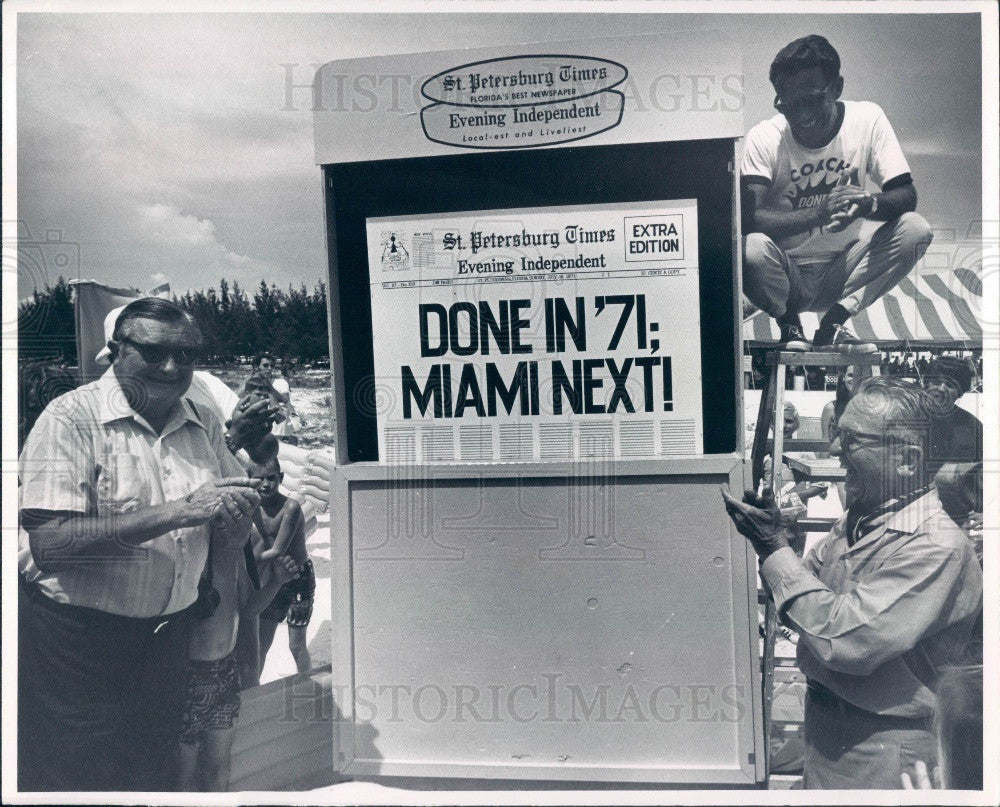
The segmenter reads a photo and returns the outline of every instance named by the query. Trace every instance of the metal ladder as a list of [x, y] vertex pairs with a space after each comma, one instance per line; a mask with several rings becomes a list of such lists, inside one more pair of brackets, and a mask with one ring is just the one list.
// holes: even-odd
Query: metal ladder
[[[846, 355], [840, 353], [796, 352], [773, 350], [766, 354], [766, 364], [770, 369], [767, 383], [762, 391], [751, 455], [752, 483], [755, 491], [764, 475], [764, 460], [769, 453], [772, 457], [771, 476], [767, 483], [777, 495], [782, 486], [783, 455], [785, 451], [829, 451], [829, 442], [825, 440], [784, 439], [783, 432], [778, 426], [783, 417], [786, 370], [787, 366], [862, 367], [879, 366], [882, 354]], [[764, 622], [764, 647], [762, 657], [762, 678], [766, 769], [770, 775], [770, 752], [776, 659], [775, 649], [778, 632], [777, 612], [773, 600], [762, 590], [758, 590], [758, 603], [765, 605]], [[808, 532], [825, 532], [832, 528], [835, 519], [823, 518], [805, 518], [798, 521], [798, 526]], [[773, 426], [773, 442], [767, 438]]]

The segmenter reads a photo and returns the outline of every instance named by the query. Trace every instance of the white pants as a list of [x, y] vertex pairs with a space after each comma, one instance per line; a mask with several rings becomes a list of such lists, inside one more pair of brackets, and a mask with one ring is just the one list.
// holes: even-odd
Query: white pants
[[883, 224], [868, 237], [863, 237], [849, 246], [845, 251], [825, 263], [809, 263], [802, 258], [792, 259], [769, 237], [762, 233], [751, 233], [744, 237], [743, 291], [753, 304], [773, 317], [805, 311], [825, 311], [838, 302], [852, 315], [866, 308], [899, 283], [913, 268], [925, 252], [934, 237], [926, 220], [917, 213], [908, 212]]

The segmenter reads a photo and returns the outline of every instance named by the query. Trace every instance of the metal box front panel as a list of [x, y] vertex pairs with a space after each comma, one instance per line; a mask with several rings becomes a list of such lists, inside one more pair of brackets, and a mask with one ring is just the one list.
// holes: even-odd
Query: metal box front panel
[[578, 778], [586, 779], [590, 769], [615, 767], [653, 779], [692, 781], [692, 771], [729, 769], [738, 774], [753, 748], [746, 554], [742, 539], [735, 543], [717, 491], [728, 475], [616, 478], [594, 466], [577, 478], [354, 481], [348, 487], [353, 626], [354, 740], [351, 756], [368, 772], [388, 772], [397, 763], [427, 766], [498, 766], [492, 775], [518, 775], [517, 768], [577, 769]]

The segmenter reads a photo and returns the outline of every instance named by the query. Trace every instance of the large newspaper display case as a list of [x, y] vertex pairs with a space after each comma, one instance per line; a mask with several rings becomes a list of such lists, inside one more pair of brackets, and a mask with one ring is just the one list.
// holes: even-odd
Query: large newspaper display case
[[333, 641], [336, 769], [348, 775], [747, 785], [764, 780], [759, 673], [755, 562], [723, 511], [718, 486], [742, 487], [744, 474], [739, 329], [739, 250], [734, 165], [743, 127], [740, 55], [716, 32], [702, 34], [561, 42], [330, 62], [317, 71], [314, 90], [316, 161], [322, 168], [328, 244], [332, 388], [338, 463], [332, 491]]

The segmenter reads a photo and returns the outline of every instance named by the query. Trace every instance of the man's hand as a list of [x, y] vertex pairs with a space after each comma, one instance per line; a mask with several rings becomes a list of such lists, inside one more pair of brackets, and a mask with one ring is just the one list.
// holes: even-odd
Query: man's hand
[[290, 556], [285, 555], [276, 559], [272, 565], [272, 572], [279, 585], [283, 585], [300, 576], [300, 567]]
[[272, 425], [280, 412], [280, 407], [271, 403], [269, 398], [248, 394], [241, 399], [233, 411], [228, 425], [227, 440], [236, 449], [245, 448], [255, 462], [262, 462], [273, 457], [275, 452], [270, 452], [271, 444], [277, 449], [276, 439], [268, 440]]
[[856, 189], [851, 188], [847, 186], [837, 186], [816, 206], [817, 223], [821, 225], [828, 225], [832, 218], [846, 208], [848, 204], [848, 200]]
[[871, 212], [871, 196], [854, 188], [849, 189], [855, 192], [840, 198], [838, 209], [833, 214], [826, 228], [828, 232], [839, 232], [845, 229], [855, 220], [866, 216]]
[[830, 484], [829, 482], [820, 482], [814, 484], [808, 485], [802, 493], [800, 493], [800, 498], [804, 501], [817, 496], [823, 499], [826, 499]]
[[259, 497], [256, 490], [261, 481], [242, 477], [233, 477], [206, 483], [190, 493], [184, 500], [185, 516], [185, 526], [197, 526], [212, 521], [214, 526], [229, 528], [244, 520], [249, 528], [250, 518], [259, 505]]
[[760, 560], [764, 560], [773, 552], [780, 548], [789, 546], [792, 537], [787, 527], [786, 522], [770, 490], [766, 489], [760, 497], [752, 491], [746, 491], [742, 502], [735, 499], [723, 485], [721, 491], [728, 514], [739, 532], [749, 540]]

